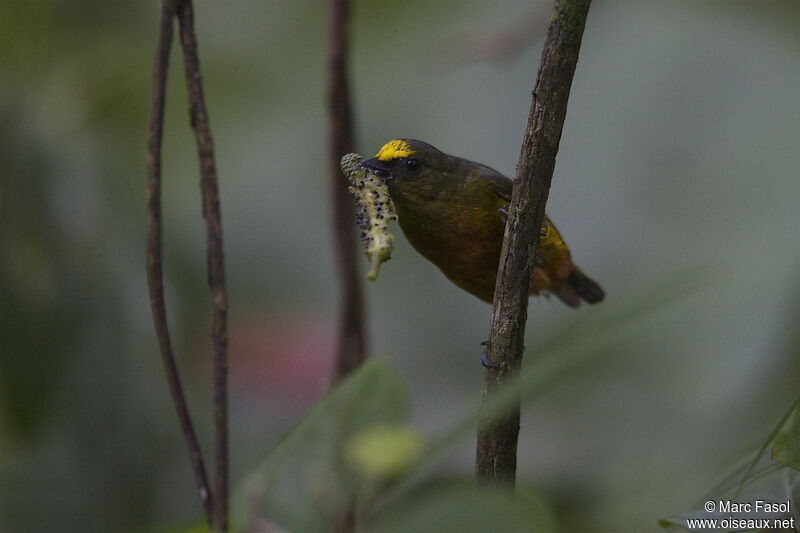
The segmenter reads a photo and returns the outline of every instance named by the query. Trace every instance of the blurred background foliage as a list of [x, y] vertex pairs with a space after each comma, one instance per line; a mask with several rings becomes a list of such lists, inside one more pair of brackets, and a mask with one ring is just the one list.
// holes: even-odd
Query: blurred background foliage
[[[523, 409], [519, 476], [549, 500], [563, 531], [656, 531], [656, 520], [691, 504], [766, 436], [795, 395], [800, 369], [800, 245], [798, 225], [800, 3], [793, 1], [596, 1], [590, 14], [548, 208], [583, 268], [604, 284], [609, 297], [603, 305], [574, 311], [549, 300], [532, 300], [526, 342], [533, 348], [578, 321], [614, 315], [624, 303], [669, 278], [703, 279], [703, 289], [605, 342], [604, 349]], [[137, 531], [192, 524], [200, 515], [188, 462], [164, 382], [149, 313], [145, 277], [145, 135], [158, 2], [4, 0], [0, 5], [0, 531]], [[196, 1], [200, 53], [218, 158], [230, 293], [233, 483], [244, 480], [279, 435], [326, 389], [331, 371], [337, 308], [327, 200], [324, 89], [325, 9], [321, 2], [216, 2]], [[359, 152], [370, 154], [391, 137], [413, 137], [513, 174], [545, 26], [528, 1], [411, 1], [402, 4], [354, 1], [352, 73]], [[372, 354], [384, 354], [408, 386], [412, 424], [432, 434], [475, 407], [483, 371], [477, 360], [489, 321], [489, 307], [451, 285], [398, 234], [398, 247], [377, 283], [366, 286]], [[208, 450], [208, 305], [197, 171], [180, 64], [174, 54], [168, 98], [164, 165], [167, 295], [176, 344], [198, 427]], [[445, 473], [470, 474], [474, 442], [463, 438], [439, 468]], [[514, 54], [483, 53], [527, 19], [535, 31]]]

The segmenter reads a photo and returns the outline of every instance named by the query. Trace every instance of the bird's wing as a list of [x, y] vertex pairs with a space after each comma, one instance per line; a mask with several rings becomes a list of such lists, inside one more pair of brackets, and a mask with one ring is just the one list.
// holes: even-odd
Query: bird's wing
[[479, 169], [477, 174], [478, 178], [490, 184], [497, 195], [507, 203], [511, 201], [513, 186], [513, 181], [491, 168], [484, 165], [479, 165]]
[[[490, 167], [478, 163], [479, 169], [477, 174], [478, 178], [490, 184], [497, 195], [500, 198], [506, 203], [510, 203], [513, 189], [513, 181]], [[554, 239], [555, 238], [563, 244], [560, 234], [553, 224], [549, 217], [545, 214], [542, 227], [545, 234], [550, 233], [551, 228]]]

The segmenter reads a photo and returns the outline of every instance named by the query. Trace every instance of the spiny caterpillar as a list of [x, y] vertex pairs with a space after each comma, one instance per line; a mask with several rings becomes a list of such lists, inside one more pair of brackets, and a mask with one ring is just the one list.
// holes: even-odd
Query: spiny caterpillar
[[349, 182], [349, 191], [354, 197], [357, 210], [357, 222], [361, 231], [361, 244], [371, 264], [367, 279], [371, 281], [376, 281], [381, 263], [390, 259], [394, 237], [387, 229], [388, 221], [397, 219], [394, 206], [388, 194], [388, 189], [381, 179], [360, 166], [363, 157], [355, 153], [349, 153], [342, 157], [340, 164], [342, 170]]

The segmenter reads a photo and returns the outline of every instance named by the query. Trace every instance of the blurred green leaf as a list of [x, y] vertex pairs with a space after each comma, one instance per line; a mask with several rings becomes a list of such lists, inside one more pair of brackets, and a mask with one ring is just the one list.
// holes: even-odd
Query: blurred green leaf
[[417, 484], [423, 483], [434, 466], [443, 457], [443, 452], [468, 435], [472, 435], [478, 423], [504, 413], [519, 401], [528, 402], [558, 381], [559, 377], [576, 368], [583, 361], [603, 350], [618, 339], [621, 333], [639, 324], [675, 303], [695, 294], [708, 285], [709, 272], [687, 271], [620, 306], [616, 312], [598, 319], [578, 321], [524, 356], [522, 371], [516, 378], [510, 381], [478, 410], [470, 410], [437, 439], [432, 444], [429, 450], [406, 477], [390, 490], [389, 499], [400, 498], [407, 492], [416, 490]]
[[795, 402], [793, 405], [793, 414], [787, 423], [776, 437], [772, 449], [772, 457], [776, 461], [792, 468], [800, 471], [800, 416]]
[[541, 532], [554, 530], [553, 518], [542, 503], [528, 493], [518, 494], [501, 487], [477, 487], [472, 479], [455, 481], [441, 482], [424, 486], [413, 494], [396, 502], [367, 524], [365, 529], [372, 532], [390, 533], [423, 532], [441, 533], [450, 532]]
[[[739, 490], [750, 481], [750, 477], [756, 475], [755, 468], [760, 463], [767, 449], [774, 443], [777, 445], [777, 441], [781, 432], [800, 405], [800, 395], [792, 403], [782, 416], [778, 422], [773, 428], [754, 456], [744, 469], [739, 485]], [[772, 451], [774, 460], [784, 463], [775, 455], [780, 454], [787, 454], [788, 450], [781, 449], [790, 442], [783, 442], [780, 447], [780, 451], [776, 452], [775, 446]], [[787, 457], [789, 455], [782, 455]]]
[[[749, 463], [733, 473], [710, 491], [690, 509], [659, 521], [660, 526], [666, 528], [674, 525], [685, 529], [694, 530], [688, 527], [687, 520], [700, 519], [721, 519], [731, 516], [738, 519], [759, 518], [784, 519], [792, 518], [791, 511], [800, 499], [797, 488], [800, 481], [800, 473], [777, 463], [767, 458], [762, 458], [753, 469]], [[732, 501], [751, 504], [757, 500], [778, 504], [790, 502], [788, 513], [773, 513], [757, 512], [753, 506], [753, 512], [743, 512], [733, 513], [720, 507], [720, 502]], [[741, 531], [741, 529], [728, 529], [718, 526], [714, 531]], [[746, 483], [742, 483], [743, 476], [747, 470], [751, 471]], [[710, 509], [705, 507], [708, 502], [714, 503]]]
[[314, 405], [296, 427], [281, 440], [247, 481], [237, 500], [235, 517], [243, 528], [266, 520], [290, 531], [325, 531], [338, 521], [354, 499], [357, 491], [358, 478], [346, 458], [346, 447], [352, 436], [379, 427], [390, 425], [402, 426], [408, 418], [408, 400], [405, 386], [389, 366], [378, 360], [371, 360]]
[[407, 426], [380, 426], [362, 431], [349, 440], [346, 447], [347, 457], [357, 470], [369, 477], [377, 479], [388, 479], [396, 476], [403, 472], [419, 458], [424, 446], [423, 438], [416, 430]]
[[507, 384], [500, 393], [494, 395], [482, 408], [480, 413], [466, 420], [460, 428], [467, 424], [474, 425], [477, 419], [484, 420], [503, 415], [521, 398], [523, 402], [530, 400], [557, 381], [559, 377], [578, 366], [581, 362], [618, 341], [621, 335], [673, 304], [693, 295], [706, 286], [709, 273], [686, 272], [677, 277], [638, 295], [626, 304], [621, 305], [615, 313], [596, 319], [579, 321], [525, 355], [522, 370], [517, 379]]
[[[693, 508], [658, 522], [663, 528], [675, 525], [688, 529], [687, 519], [721, 519], [731, 514], [717, 509], [710, 512], [704, 508], [704, 504], [709, 501], [717, 503], [721, 500], [729, 500], [743, 502], [752, 502], [757, 499], [779, 503], [798, 500], [795, 488], [800, 480], [800, 474], [795, 470], [800, 470], [800, 419], [797, 415], [800, 396], [792, 403], [748, 463], [730, 475], [705, 495]], [[765, 452], [772, 444], [772, 460], [765, 457]], [[770, 518], [788, 518], [792, 515], [788, 514], [784, 517], [769, 515]], [[724, 531], [739, 531], [739, 529], [720, 529]], [[743, 515], [736, 518], [748, 518]]]

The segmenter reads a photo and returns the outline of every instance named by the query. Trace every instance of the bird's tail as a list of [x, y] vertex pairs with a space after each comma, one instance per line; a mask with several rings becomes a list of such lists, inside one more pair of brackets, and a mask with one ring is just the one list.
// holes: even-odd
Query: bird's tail
[[577, 267], [573, 266], [570, 273], [559, 288], [555, 293], [557, 297], [570, 307], [578, 307], [582, 301], [591, 304], [599, 303], [604, 299], [605, 293], [598, 283], [587, 276]]

